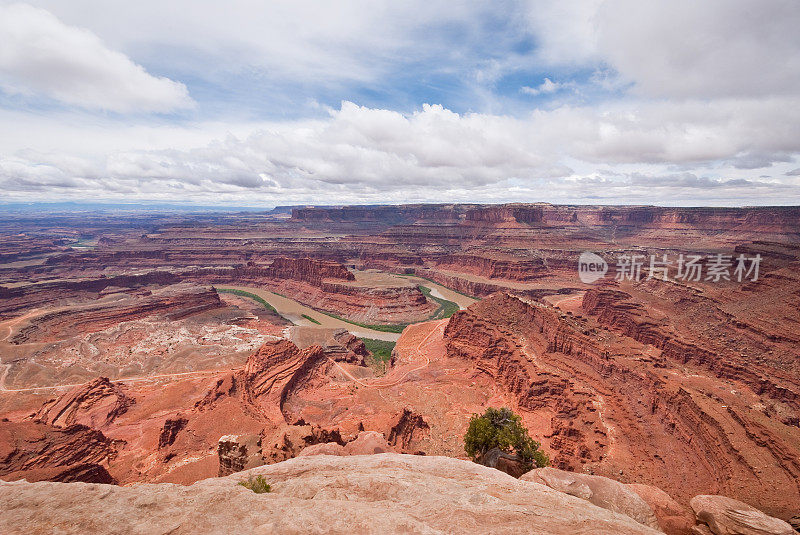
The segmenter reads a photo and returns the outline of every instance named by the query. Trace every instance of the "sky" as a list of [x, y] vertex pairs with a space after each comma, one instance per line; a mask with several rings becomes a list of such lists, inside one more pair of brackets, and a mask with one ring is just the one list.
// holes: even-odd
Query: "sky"
[[482, 202], [542, 202], [588, 204], [718, 205], [723, 206], [800, 204], [800, 5], [796, 0], [632, 0], [486, 1], [323, 1], [92, 0], [0, 2], [0, 202], [125, 202], [270, 207], [275, 205]]

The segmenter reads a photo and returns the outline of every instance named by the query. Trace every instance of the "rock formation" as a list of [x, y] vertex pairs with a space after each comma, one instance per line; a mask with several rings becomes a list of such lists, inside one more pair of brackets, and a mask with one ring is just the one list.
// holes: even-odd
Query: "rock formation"
[[[64, 533], [164, 533], [187, 534], [199, 532], [286, 533], [340, 533], [369, 532], [466, 533], [478, 526], [488, 532], [553, 535], [581, 533], [588, 535], [642, 535], [659, 533], [631, 519], [535, 483], [520, 481], [493, 469], [450, 458], [386, 454], [336, 457], [328, 456], [302, 457], [221, 478], [207, 479], [187, 487], [159, 484], [124, 487], [79, 484], [0, 482], [0, 509], [3, 513], [4, 529], [9, 535], [26, 534], [56, 526]], [[272, 487], [272, 492], [258, 495], [236, 483], [261, 474]]]
[[690, 504], [700, 522], [707, 524], [711, 532], [715, 535], [794, 535], [794, 530], [791, 525], [781, 520], [767, 515], [755, 508], [737, 500], [722, 496], [706, 495], [700, 495], [693, 498]]
[[430, 427], [424, 419], [422, 415], [418, 414], [406, 407], [397, 419], [397, 423], [390, 429], [388, 436], [388, 442], [392, 445], [396, 445], [405, 450], [411, 447], [413, 442], [430, 433]]
[[56, 399], [46, 402], [36, 414], [35, 419], [54, 426], [64, 427], [76, 424], [81, 424], [94, 429], [99, 429], [113, 422], [115, 418], [127, 411], [134, 402], [127, 394], [122, 386], [110, 382], [108, 378], [100, 378], [78, 387]]
[[25, 479], [29, 481], [49, 480], [66, 482], [79, 481], [105, 483], [115, 483], [106, 468], [110, 459], [116, 454], [116, 445], [102, 433], [77, 423], [60, 429], [41, 422], [0, 422], [0, 478], [8, 480]]
[[168, 418], [165, 422], [158, 439], [158, 449], [160, 450], [172, 445], [175, 441], [179, 432], [185, 428], [188, 423], [188, 419], [183, 417], [177, 417], [175, 418]]
[[[558, 468], [642, 484], [630, 486], [652, 509], [662, 529], [678, 534], [693, 522], [684, 506], [696, 494], [719, 494], [746, 501], [770, 516], [785, 519], [797, 514], [800, 497], [800, 221], [798, 207], [728, 208], [665, 208], [641, 206], [574, 206], [538, 203], [284, 208], [273, 213], [225, 214], [56, 215], [0, 219], [0, 317], [0, 419], [4, 418], [2, 478], [189, 483], [218, 474], [220, 436], [259, 437], [246, 456], [271, 464], [306, 452], [343, 452], [364, 431], [364, 451], [390, 448], [398, 452], [461, 457], [468, 416], [491, 406], [511, 406]], [[330, 330], [305, 337], [289, 324], [258, 301], [213, 290], [235, 286], [277, 292], [308, 306], [361, 323], [407, 324], [384, 371], [363, 366], [366, 348], [354, 335]], [[616, 260], [622, 254], [690, 255], [719, 253], [763, 257], [758, 280], [615, 280]], [[424, 276], [455, 300], [453, 290], [485, 299], [443, 321], [428, 321], [438, 306], [417, 287], [419, 280], [396, 274]], [[579, 251], [592, 251], [609, 260], [609, 274], [593, 285], [581, 283], [576, 271]], [[70, 247], [88, 237], [92, 246]], [[706, 523], [690, 529], [711, 531]]]
[[307, 258], [295, 259], [280, 257], [273, 260], [266, 272], [269, 277], [282, 280], [286, 279], [303, 281], [315, 286], [321, 286], [324, 279], [355, 280], [355, 276], [343, 266], [335, 262], [316, 260]]
[[336, 444], [342, 447], [346, 442], [342, 437], [338, 429], [327, 429], [312, 425], [286, 425], [280, 427], [269, 437], [264, 439], [262, 450], [263, 463], [272, 463], [286, 460], [296, 456], [309, 447], [320, 444]]
[[219, 461], [219, 476], [225, 476], [233, 473], [263, 465], [264, 460], [261, 454], [261, 437], [257, 435], [227, 435], [219, 438], [217, 453]]
[[668, 535], [688, 535], [695, 524], [695, 515], [688, 506], [680, 504], [665, 492], [654, 486], [637, 483], [631, 483], [626, 486], [637, 493], [652, 509], [658, 521], [659, 528]]
[[[628, 330], [617, 335], [591, 327], [587, 321], [574, 318], [542, 303], [528, 303], [500, 293], [453, 315], [445, 331], [448, 357], [473, 361], [479, 374], [485, 374], [514, 401], [535, 436], [542, 436], [558, 467], [577, 471], [583, 466], [609, 476], [622, 471], [639, 481], [656, 485], [684, 501], [701, 489], [715, 489], [743, 499], [752, 499], [770, 512], [786, 515], [789, 503], [800, 495], [798, 452], [786, 438], [784, 424], [763, 419], [737, 391], [723, 399], [713, 385], [721, 385], [719, 378], [694, 381], [679, 367], [694, 361], [670, 354], [671, 341], [657, 354], [658, 338], [628, 336]], [[659, 474], [638, 467], [654, 462], [672, 467]], [[770, 470], [776, 485], [764, 488], [759, 470]], [[763, 391], [744, 374], [738, 377], [743, 388], [750, 383], [757, 394]], [[629, 455], [642, 460], [637, 462], [624, 461], [621, 457]], [[583, 303], [593, 299], [588, 292]], [[780, 390], [768, 390], [777, 396]]]
[[542, 484], [561, 492], [586, 500], [599, 507], [623, 514], [632, 518], [642, 524], [658, 530], [659, 525], [656, 515], [648, 504], [636, 492], [620, 482], [604, 477], [564, 471], [548, 467], [533, 470], [523, 475], [520, 479]]
[[373, 431], [361, 431], [354, 439], [344, 444], [333, 442], [326, 442], [307, 446], [297, 455], [303, 457], [307, 456], [322, 455], [348, 456], [353, 455], [371, 455], [383, 453], [395, 453], [395, 451], [387, 441], [383, 434]]

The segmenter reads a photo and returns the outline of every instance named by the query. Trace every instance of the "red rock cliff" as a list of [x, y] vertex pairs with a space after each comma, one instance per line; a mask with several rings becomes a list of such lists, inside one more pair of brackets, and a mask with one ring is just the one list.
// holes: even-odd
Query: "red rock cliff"
[[275, 259], [267, 270], [268, 276], [278, 279], [291, 279], [306, 282], [315, 286], [321, 286], [323, 279], [355, 280], [354, 275], [347, 270], [344, 266], [335, 262], [318, 260], [303, 258], [297, 259], [280, 257]]

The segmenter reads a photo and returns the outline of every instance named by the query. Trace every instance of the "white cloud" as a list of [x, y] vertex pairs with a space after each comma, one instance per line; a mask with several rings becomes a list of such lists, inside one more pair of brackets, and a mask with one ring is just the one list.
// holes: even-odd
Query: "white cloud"
[[0, 6], [0, 87], [5, 93], [28, 95], [43, 95], [70, 105], [119, 112], [167, 112], [192, 106], [193, 102], [184, 85], [166, 78], [153, 76], [122, 53], [109, 49], [96, 35], [84, 29], [64, 24], [47, 11], [22, 4]]
[[545, 78], [542, 84], [535, 88], [527, 86], [523, 86], [521, 89], [521, 92], [534, 96], [542, 94], [550, 94], [555, 92], [565, 87], [565, 84], [560, 83], [551, 81], [549, 78]]
[[[98, 191], [111, 198], [157, 198], [236, 203], [470, 201], [529, 200], [753, 204], [800, 202], [800, 185], [793, 184], [800, 147], [800, 53], [797, 3], [788, 1], [711, 0], [707, 2], [610, 0], [510, 1], [500, 8], [475, 7], [473, 3], [361, 1], [254, 4], [245, 0], [222, 4], [205, 0], [142, 1], [40, 0], [66, 24], [41, 11], [26, 8], [38, 35], [56, 36], [61, 46], [45, 48], [46, 60], [27, 70], [14, 63], [20, 86], [77, 104], [54, 93], [86, 79], [104, 90], [97, 96], [70, 90], [81, 106], [159, 110], [160, 103], [172, 110], [188, 98], [182, 85], [171, 103], [149, 84], [168, 92], [176, 82], [151, 76], [121, 53], [145, 62], [153, 71], [189, 73], [202, 93], [232, 93], [218, 102], [220, 122], [171, 123], [163, 117], [128, 122], [74, 112], [45, 116], [0, 110], [0, 184], [12, 197], [29, 198], [30, 192], [84, 198]], [[271, 91], [275, 84], [294, 82], [293, 88], [313, 87], [324, 104], [340, 93], [356, 101], [359, 95], [398, 94], [396, 108], [416, 110], [405, 112], [345, 102], [328, 117], [253, 123], [233, 117], [229, 110], [251, 86], [238, 86], [238, 76], [265, 82], [264, 99], [286, 102], [289, 117], [294, 96]], [[421, 105], [429, 88], [438, 95], [461, 92], [460, 108], [479, 112], [458, 114], [440, 105]], [[522, 93], [551, 96], [546, 107], [531, 110], [507, 76], [544, 82], [520, 89]], [[31, 56], [31, 40], [15, 39], [12, 49]], [[421, 64], [428, 75], [404, 85]], [[527, 5], [528, 18], [503, 17]], [[214, 78], [230, 78], [230, 85], [214, 85]], [[503, 99], [516, 100], [509, 115]], [[99, 73], [85, 65], [106, 65]], [[62, 46], [66, 40], [87, 46]], [[525, 38], [536, 46], [528, 51]]]
[[633, 83], [641, 95], [675, 98], [752, 97], [797, 94], [800, 90], [800, 7], [796, 0], [703, 0], [660, 0], [643, 2], [639, 0], [566, 0], [559, 2], [531, 0], [529, 4], [529, 22], [542, 43], [537, 55], [552, 65], [595, 66], [603, 63], [617, 71], [624, 79]]
[[[171, 143], [169, 135], [147, 150], [133, 142], [127, 147], [92, 151], [96, 138], [87, 138], [83, 157], [56, 151], [17, 151], [12, 157], [0, 158], [0, 186], [14, 198], [40, 191], [84, 197], [98, 190], [113, 198], [178, 198], [203, 202], [234, 202], [245, 204], [418, 201], [497, 200], [601, 200], [617, 202], [699, 202], [734, 203], [745, 196], [749, 204], [798, 202], [800, 187], [770, 179], [756, 181], [736, 164], [756, 156], [782, 173], [789, 169], [785, 151], [800, 152], [800, 102], [777, 99], [765, 101], [696, 102], [677, 107], [661, 103], [643, 103], [636, 107], [562, 107], [520, 118], [483, 114], [459, 114], [433, 104], [409, 114], [364, 107], [345, 102], [326, 119], [263, 124], [247, 135], [229, 135], [197, 145], [196, 132]], [[702, 175], [698, 171], [668, 172], [675, 165], [707, 169]], [[776, 131], [771, 118], [780, 113], [788, 120]]]
[[616, 0], [603, 4], [596, 18], [599, 33], [598, 50], [618, 71], [635, 82], [643, 94], [671, 97], [697, 97], [760, 96], [799, 94], [800, 82], [800, 5], [794, 0], [705, 0], [701, 2], [686, 0], [643, 2], [635, 0]]
[[[173, 0], [169, 1], [141, 0], [135, 2], [82, 0], [30, 0], [70, 23], [87, 27], [120, 50], [133, 51], [151, 61], [206, 79], [256, 73], [263, 81], [305, 81], [316, 85], [335, 86], [344, 82], [377, 82], [400, 61], [445, 62], [464, 53], [436, 28], [443, 24], [460, 27], [465, 42], [494, 10], [494, 6], [465, 2], [418, 0], [341, 0], [334, 2], [311, 0], [294, 0], [290, 2], [254, 2], [250, 0]], [[168, 50], [170, 58], [161, 57]]]
[[595, 19], [599, 7], [603, 4], [603, 0], [562, 0], [555, 2], [548, 0], [528, 0], [528, 22], [533, 32], [540, 40], [536, 55], [549, 65], [572, 64], [587, 64], [598, 60], [597, 39], [597, 29]]

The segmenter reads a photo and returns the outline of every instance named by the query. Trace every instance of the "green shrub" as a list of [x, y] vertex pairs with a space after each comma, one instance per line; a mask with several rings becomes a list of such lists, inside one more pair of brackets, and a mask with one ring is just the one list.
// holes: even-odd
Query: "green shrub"
[[506, 453], [515, 454], [532, 467], [541, 467], [550, 465], [549, 457], [539, 449], [541, 445], [530, 437], [527, 430], [521, 423], [521, 417], [507, 408], [496, 409], [489, 407], [483, 415], [474, 414], [470, 420], [468, 429], [464, 437], [465, 452], [477, 462], [488, 451], [496, 447]]
[[315, 324], [320, 325], [322, 324], [319, 321], [312, 317], [306, 314], [301, 314], [302, 317], [310, 321]]
[[391, 359], [391, 355], [396, 343], [392, 341], [387, 341], [368, 338], [362, 338], [366, 348], [377, 360], [387, 361]]
[[430, 318], [436, 320], [449, 318], [460, 309], [459, 305], [457, 303], [444, 299], [433, 296], [430, 288], [420, 285], [417, 287], [427, 298], [437, 303], [439, 307]]
[[391, 360], [392, 352], [395, 346], [395, 342], [390, 341], [386, 341], [368, 338], [362, 338], [366, 348], [371, 354], [371, 359], [374, 366], [380, 374], [385, 373], [387, 363]]
[[277, 310], [265, 300], [261, 297], [252, 293], [243, 290], [222, 288], [216, 288], [217, 293], [228, 293], [240, 296], [249, 298], [259, 303], [267, 309], [273, 312], [277, 313]]
[[271, 492], [271, 486], [266, 482], [265, 478], [261, 475], [257, 475], [254, 479], [251, 474], [246, 481], [240, 481], [238, 485], [242, 486], [252, 491], [257, 494], [267, 493]]
[[400, 333], [410, 324], [367, 324], [353, 321], [324, 310], [316, 310], [319, 312], [338, 320], [361, 327], [381, 332]]

